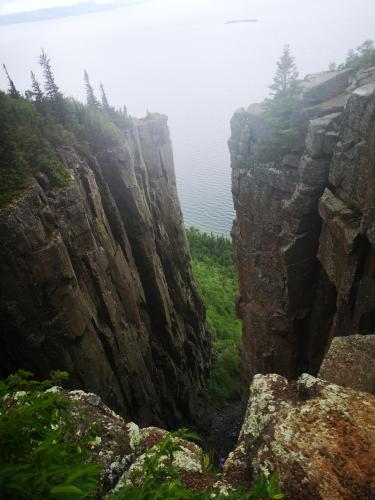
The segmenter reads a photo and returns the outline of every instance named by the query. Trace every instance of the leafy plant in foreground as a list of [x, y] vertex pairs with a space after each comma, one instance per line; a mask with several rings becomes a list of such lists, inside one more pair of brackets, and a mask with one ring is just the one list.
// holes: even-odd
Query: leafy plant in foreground
[[0, 382], [0, 497], [11, 500], [24, 498], [43, 499], [55, 499], [88, 498], [97, 490], [100, 469], [98, 465], [86, 463], [89, 457], [88, 445], [93, 436], [93, 430], [86, 432], [84, 437], [77, 436], [77, 421], [81, 416], [73, 417], [71, 404], [54, 389], [55, 385], [66, 379], [66, 373], [54, 372], [49, 380], [41, 382], [33, 380], [30, 372], [20, 371]]
[[[269, 479], [263, 474], [255, 481], [249, 492], [239, 488], [230, 488], [229, 495], [217, 492], [209, 488], [202, 491], [192, 491], [183, 484], [182, 479], [184, 471], [180, 468], [173, 465], [174, 452], [183, 451], [177, 438], [192, 438], [197, 439], [197, 435], [181, 430], [167, 435], [160, 444], [156, 445], [147, 453], [141, 469], [134, 471], [130, 479], [130, 485], [124, 486], [109, 496], [109, 500], [208, 500], [214, 498], [221, 500], [229, 498], [235, 500], [280, 500], [285, 497], [280, 490], [276, 475], [272, 475]], [[219, 480], [221, 476], [217, 475], [214, 479]]]

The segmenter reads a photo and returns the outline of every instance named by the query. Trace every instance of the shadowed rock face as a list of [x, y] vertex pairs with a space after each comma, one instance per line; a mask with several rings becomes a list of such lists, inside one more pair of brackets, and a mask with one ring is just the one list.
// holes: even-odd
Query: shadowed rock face
[[349, 71], [323, 73], [309, 76], [303, 81], [302, 106], [299, 116], [300, 139], [280, 161], [264, 164], [256, 159], [257, 143], [268, 136], [258, 105], [237, 111], [231, 121], [232, 134], [229, 141], [232, 169], [232, 187], [236, 216], [233, 233], [240, 285], [238, 312], [243, 321], [243, 365], [246, 382], [257, 373], [279, 373], [288, 377], [295, 377], [304, 371], [316, 374], [332, 337], [356, 334], [370, 334], [375, 332], [375, 80], [375, 68], [354, 74]]
[[32, 188], [20, 202], [0, 211], [0, 367], [3, 375], [20, 368], [30, 370], [45, 378], [52, 369], [68, 370], [72, 386], [95, 392], [116, 410], [145, 424], [162, 422], [172, 424], [195, 417], [198, 407], [199, 393], [205, 384], [210, 356], [210, 340], [206, 329], [204, 308], [192, 282], [190, 258], [176, 189], [172, 150], [165, 116], [153, 115], [146, 120], [140, 121], [125, 135], [123, 146], [93, 157], [90, 164], [70, 149], [60, 152], [65, 163], [72, 171], [72, 181], [67, 188], [51, 192], [43, 175], [37, 176]]

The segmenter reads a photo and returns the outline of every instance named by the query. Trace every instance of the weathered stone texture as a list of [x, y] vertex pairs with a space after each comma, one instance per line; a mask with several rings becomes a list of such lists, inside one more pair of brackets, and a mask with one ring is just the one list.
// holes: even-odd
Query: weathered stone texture
[[375, 68], [354, 74], [350, 71], [321, 73], [302, 80], [302, 108], [300, 112], [300, 139], [288, 154], [276, 161], [261, 164], [256, 155], [258, 141], [267, 138], [267, 128], [262, 119], [261, 106], [237, 111], [231, 121], [232, 134], [229, 141], [232, 169], [232, 187], [236, 216], [233, 233], [240, 285], [238, 311], [243, 321], [243, 366], [247, 382], [257, 373], [278, 373], [293, 378], [304, 371], [316, 374], [332, 337], [341, 335], [370, 334], [375, 331]]
[[350, 387], [357, 390], [371, 393], [375, 395], [375, 335], [352, 335], [354, 336], [338, 337], [334, 338], [319, 370], [319, 377], [332, 383], [346, 387]]
[[0, 323], [0, 359], [1, 373], [6, 374], [18, 368], [28, 369], [45, 378], [53, 368], [69, 371], [72, 386], [95, 392], [116, 410], [143, 423], [159, 422], [174, 423], [191, 418], [197, 412], [198, 394], [204, 386], [209, 364], [210, 342], [205, 322], [204, 308], [192, 281], [190, 258], [176, 188], [172, 150], [165, 116], [154, 115], [145, 120], [141, 120], [125, 135], [123, 146], [100, 153], [91, 159], [90, 164], [69, 148], [60, 153], [72, 173], [72, 181], [67, 188], [51, 191], [39, 176], [32, 188], [20, 202], [0, 211]]
[[279, 375], [255, 375], [251, 388], [247, 412], [237, 447], [224, 464], [224, 478], [229, 482], [248, 486], [261, 471], [268, 475], [277, 471], [281, 489], [285, 494], [287, 499], [354, 499], [370, 499], [375, 497], [375, 397], [368, 394], [337, 386], [304, 374], [295, 382], [289, 382]]

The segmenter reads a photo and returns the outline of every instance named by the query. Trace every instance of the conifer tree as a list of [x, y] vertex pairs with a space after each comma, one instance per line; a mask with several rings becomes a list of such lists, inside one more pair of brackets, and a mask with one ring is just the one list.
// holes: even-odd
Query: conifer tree
[[298, 74], [297, 68], [294, 59], [291, 55], [289, 45], [284, 46], [283, 54], [277, 63], [277, 67], [275, 75], [273, 79], [273, 83], [270, 87], [272, 95], [284, 94], [284, 95], [295, 91]]
[[90, 83], [89, 76], [86, 70], [84, 70], [84, 80], [86, 92], [87, 100], [87, 105], [95, 107], [99, 107], [99, 103], [96, 97], [95, 97], [93, 88]]
[[55, 81], [54, 76], [52, 71], [50, 59], [42, 48], [42, 52], [39, 58], [39, 63], [42, 68], [44, 77], [45, 79], [44, 86], [47, 98], [51, 100], [56, 102], [62, 99], [62, 95]]
[[3, 67], [8, 80], [9, 87], [8, 89], [8, 93], [11, 97], [16, 98], [20, 98], [21, 96], [19, 92], [16, 88], [13, 81], [10, 76], [8, 72], [7, 68], [5, 64], [3, 64]]
[[100, 81], [100, 85], [101, 99], [103, 108], [107, 110], [107, 111], [111, 109], [111, 105], [110, 107], [104, 88], [102, 81], [101, 83]]
[[273, 84], [270, 86], [272, 98], [265, 99], [263, 116], [268, 128], [268, 137], [259, 145], [258, 152], [258, 156], [261, 161], [275, 161], [293, 149], [298, 141], [298, 111], [300, 104], [299, 94], [298, 73], [296, 65], [292, 56], [288, 44], [284, 48], [281, 58], [277, 63], [276, 72], [273, 80]]
[[41, 102], [43, 99], [43, 92], [39, 83], [36, 78], [32, 70], [31, 72], [32, 90], [32, 94], [35, 99], [36, 102]]

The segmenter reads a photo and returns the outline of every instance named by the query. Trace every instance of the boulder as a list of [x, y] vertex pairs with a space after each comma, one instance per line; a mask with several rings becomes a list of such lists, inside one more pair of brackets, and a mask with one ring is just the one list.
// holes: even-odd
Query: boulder
[[319, 371], [319, 377], [325, 380], [345, 387], [349, 387], [360, 391], [364, 391], [375, 394], [375, 335], [351, 335], [353, 336], [337, 337], [333, 338], [331, 345]]
[[350, 77], [353, 71], [350, 68], [342, 71], [327, 71], [308, 76], [302, 81], [303, 91], [303, 98], [306, 103], [317, 103], [328, 100], [344, 92], [348, 85]]
[[251, 387], [247, 411], [237, 447], [224, 464], [224, 477], [227, 481], [247, 486], [261, 471], [267, 475], [277, 472], [282, 490], [288, 499], [369, 499], [375, 497], [375, 396], [335, 385], [305, 374], [300, 377], [297, 382], [288, 382], [284, 377], [275, 374], [263, 375], [258, 374], [254, 377]]

